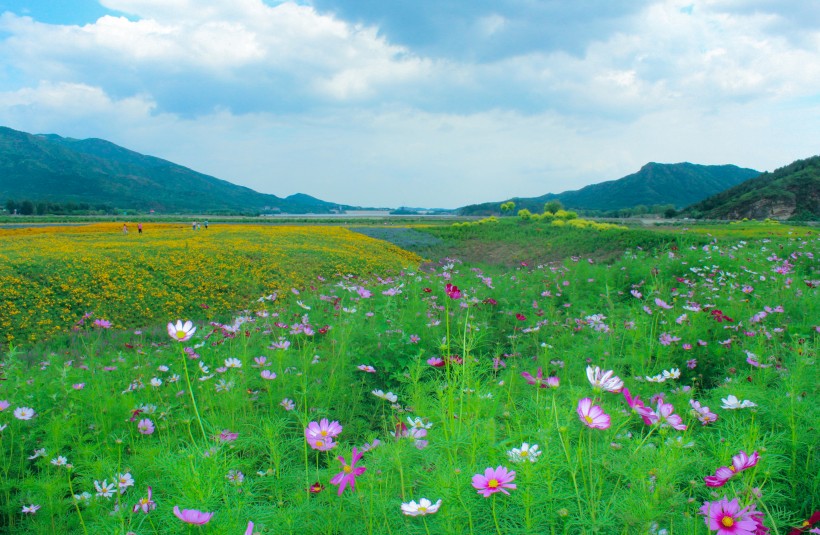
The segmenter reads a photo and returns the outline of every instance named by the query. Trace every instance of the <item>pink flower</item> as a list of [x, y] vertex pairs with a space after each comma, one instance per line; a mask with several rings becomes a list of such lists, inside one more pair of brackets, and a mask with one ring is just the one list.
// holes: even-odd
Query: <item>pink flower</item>
[[322, 418], [319, 423], [311, 421], [305, 430], [306, 439], [309, 441], [313, 439], [332, 439], [339, 435], [342, 432], [343, 428], [338, 421], [329, 422], [326, 418]]
[[583, 398], [578, 402], [577, 412], [582, 423], [593, 429], [606, 429], [610, 427], [610, 416], [605, 413], [600, 406], [592, 405], [592, 400], [589, 398]]
[[135, 513], [141, 510], [146, 514], [150, 511], [156, 508], [156, 503], [152, 499], [152, 489], [149, 485], [147, 488], [147, 497], [140, 499], [134, 506], [132, 512]]
[[452, 283], [447, 283], [445, 289], [447, 295], [452, 299], [458, 299], [462, 296], [461, 291], [457, 286], [450, 284]]
[[769, 530], [763, 526], [762, 513], [754, 510], [754, 505], [741, 509], [736, 498], [729, 502], [725, 497], [716, 502], [705, 502], [699, 513], [705, 516], [705, 522], [710, 530], [717, 531], [717, 535], [765, 535]]
[[445, 362], [442, 358], [438, 357], [432, 357], [427, 360], [427, 364], [428, 364], [434, 367], [443, 367], [445, 366]]
[[355, 478], [365, 472], [366, 468], [362, 466], [356, 468], [356, 464], [364, 454], [358, 451], [356, 447], [353, 447], [351, 459], [351, 463], [347, 464], [343, 456], [337, 457], [342, 465], [342, 471], [333, 477], [330, 481], [330, 484], [339, 485], [338, 495], [342, 494], [346, 486], [350, 487], [351, 491], [355, 491]]
[[155, 430], [155, 427], [151, 419], [146, 418], [142, 419], [138, 422], [138, 430], [141, 434], [148, 435], [153, 434]]
[[686, 430], [687, 426], [682, 423], [682, 418], [678, 415], [673, 413], [674, 409], [673, 405], [662, 401], [659, 401], [657, 412], [659, 415], [662, 427], [670, 426], [677, 430]]
[[717, 415], [711, 412], [708, 406], [702, 406], [698, 401], [694, 400], [690, 400], [690, 405], [692, 408], [691, 413], [704, 425], [717, 420]]
[[110, 321], [103, 319], [96, 319], [93, 323], [94, 326], [99, 328], [108, 329], [112, 326], [111, 325]]
[[551, 377], [543, 378], [542, 369], [540, 366], [534, 378], [529, 372], [522, 372], [521, 376], [526, 379], [527, 383], [531, 385], [536, 385], [542, 388], [558, 388], [559, 384], [559, 379], [556, 377]]
[[732, 457], [732, 466], [728, 467], [719, 467], [713, 476], [707, 476], [703, 478], [708, 487], [722, 487], [730, 479], [739, 473], [749, 468], [753, 467], [758, 463], [759, 455], [757, 451], [753, 452], [752, 456], [748, 456], [745, 451], [741, 450], [738, 454]]
[[364, 372], [369, 373], [376, 373], [376, 369], [373, 366], [367, 365], [362, 364], [357, 366], [357, 369]]
[[623, 381], [618, 376], [614, 376], [612, 369], [604, 372], [597, 365], [594, 369], [589, 365], [586, 369], [586, 373], [589, 381], [595, 389], [609, 392], [618, 393], [623, 389], [624, 385]]
[[174, 506], [173, 511], [174, 515], [185, 523], [196, 525], [203, 525], [209, 522], [214, 513], [203, 512], [196, 510], [185, 509], [180, 511], [179, 506]]
[[182, 320], [177, 320], [176, 324], [169, 322], [167, 326], [168, 333], [170, 337], [179, 342], [184, 342], [190, 339], [196, 331], [196, 328], [190, 320], [186, 321], [183, 326]]
[[238, 438], [238, 433], [231, 432], [230, 430], [223, 430], [218, 437], [221, 442], [232, 442]]
[[260, 372], [260, 376], [264, 379], [269, 380], [273, 380], [277, 377], [275, 372], [272, 372], [268, 370], [262, 370], [264, 371]]
[[254, 523], [251, 521], [249, 521], [245, 531], [244, 535], [252, 535], [253, 533], [254, 527]]
[[479, 494], [483, 495], [486, 498], [495, 493], [502, 492], [509, 495], [509, 492], [505, 489], [517, 489], [516, 485], [511, 482], [515, 480], [516, 471], [509, 471], [503, 466], [499, 466], [494, 469], [490, 467], [486, 468], [483, 475], [479, 474], [473, 475], [472, 482], [473, 487], [477, 489]]

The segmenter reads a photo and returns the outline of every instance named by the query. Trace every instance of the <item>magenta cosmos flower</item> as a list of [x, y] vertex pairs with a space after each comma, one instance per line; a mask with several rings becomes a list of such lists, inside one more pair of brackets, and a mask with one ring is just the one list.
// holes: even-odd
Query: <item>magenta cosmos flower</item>
[[179, 342], [188, 341], [196, 331], [196, 328], [190, 320], [187, 321], [183, 324], [181, 320], [177, 320], [176, 324], [169, 322], [167, 326], [168, 333], [170, 337]]
[[364, 454], [358, 451], [356, 447], [353, 447], [351, 459], [351, 463], [347, 464], [343, 456], [338, 456], [338, 459], [342, 465], [342, 471], [333, 477], [330, 481], [330, 484], [339, 485], [338, 495], [342, 494], [346, 486], [350, 486], [351, 491], [355, 491], [355, 478], [365, 472], [366, 467], [361, 466], [356, 468], [356, 464]]
[[578, 403], [577, 412], [582, 423], [593, 429], [606, 429], [610, 427], [610, 416], [605, 413], [600, 406], [592, 405], [592, 400], [589, 398], [582, 398]]
[[703, 479], [708, 487], [722, 487], [730, 479], [741, 472], [756, 465], [759, 459], [759, 455], [756, 450], [750, 457], [742, 450], [736, 455], [732, 457], [732, 466], [728, 467], [719, 467], [713, 476], [707, 476]]
[[479, 474], [473, 475], [472, 482], [473, 487], [477, 489], [479, 494], [482, 494], [485, 498], [497, 492], [502, 492], [509, 495], [509, 492], [505, 489], [517, 489], [516, 485], [511, 482], [515, 480], [516, 471], [509, 471], [503, 466], [499, 466], [494, 469], [490, 467], [486, 469], [483, 475]]
[[559, 384], [559, 378], [550, 376], [551, 377], [544, 378], [542, 368], [539, 367], [535, 376], [526, 371], [521, 373], [522, 377], [524, 377], [528, 384], [532, 385], [536, 385], [542, 388], [558, 388]]
[[736, 498], [728, 502], [725, 497], [716, 502], [705, 502], [699, 513], [705, 516], [705, 522], [710, 530], [717, 531], [717, 535], [766, 535], [769, 531], [763, 524], [763, 514], [755, 509], [754, 505], [741, 509]]
[[149, 485], [147, 488], [147, 497], [141, 498], [134, 506], [132, 512], [136, 513], [141, 510], [145, 515], [156, 508], [156, 503], [152, 499], [152, 489]]
[[173, 511], [175, 516], [184, 522], [195, 525], [203, 525], [209, 522], [214, 513], [210, 512], [204, 512], [197, 510], [180, 510], [178, 506], [174, 506]]
[[589, 366], [586, 369], [586, 373], [589, 381], [596, 390], [618, 393], [624, 388], [624, 383], [618, 376], [614, 376], [614, 371], [612, 370], [603, 371], [597, 366], [593, 367]]

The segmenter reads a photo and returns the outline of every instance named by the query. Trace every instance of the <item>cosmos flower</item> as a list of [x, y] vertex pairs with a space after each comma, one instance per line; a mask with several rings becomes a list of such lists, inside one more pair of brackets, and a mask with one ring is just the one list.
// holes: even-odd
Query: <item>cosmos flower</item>
[[180, 510], [178, 506], [174, 506], [173, 511], [174, 515], [181, 520], [186, 523], [194, 525], [203, 525], [209, 522], [214, 514], [213, 512], [203, 512], [191, 509]]
[[142, 512], [146, 514], [150, 511], [156, 509], [156, 503], [152, 499], [152, 489], [149, 485], [147, 488], [147, 497], [141, 498], [134, 506], [132, 512], [135, 513], [141, 510]]
[[402, 503], [401, 508], [403, 514], [410, 516], [423, 516], [437, 512], [443, 500], [439, 499], [434, 505], [428, 498], [421, 498], [418, 503], [411, 501], [408, 503]]
[[610, 427], [610, 416], [605, 413], [600, 406], [592, 405], [592, 400], [589, 398], [582, 398], [578, 403], [577, 412], [580, 420], [587, 426], [594, 429], [606, 429]]
[[755, 511], [754, 505], [741, 509], [736, 498], [729, 502], [725, 497], [715, 502], [705, 502], [699, 513], [705, 516], [705, 522], [709, 529], [717, 532], [717, 535], [765, 535], [769, 530], [763, 526], [762, 513]]
[[184, 342], [190, 339], [196, 331], [196, 328], [190, 320], [187, 321], [183, 324], [181, 320], [177, 320], [176, 324], [169, 322], [167, 326], [168, 333], [170, 337], [179, 342]]
[[486, 498], [498, 492], [502, 492], [509, 495], [508, 489], [516, 489], [517, 487], [513, 482], [517, 473], [513, 471], [509, 471], [503, 466], [499, 466], [494, 469], [490, 467], [486, 468], [484, 474], [477, 474], [472, 477], [472, 486], [477, 489], [479, 494], [483, 495]]
[[14, 417], [20, 420], [29, 420], [33, 418], [36, 414], [34, 410], [30, 408], [26, 407], [17, 407], [13, 413]]
[[609, 392], [618, 393], [623, 389], [624, 385], [623, 381], [618, 376], [614, 376], [613, 370], [603, 371], [597, 366], [593, 368], [589, 365], [586, 369], [587, 376], [589, 381], [595, 389]]
[[355, 478], [365, 472], [366, 467], [361, 466], [356, 468], [356, 463], [362, 458], [363, 453], [358, 451], [356, 447], [353, 447], [350, 465], [347, 464], [343, 456], [337, 457], [342, 465], [342, 471], [335, 475], [330, 481], [330, 484], [339, 485], [338, 495], [341, 495], [346, 487], [349, 486], [351, 491], [355, 491]]
[[520, 448], [513, 448], [507, 452], [509, 460], [514, 463], [520, 463], [526, 461], [533, 463], [537, 461], [542, 452], [539, 450], [539, 446], [534, 443], [531, 447], [528, 443], [524, 442]]
[[741, 401], [733, 395], [730, 395], [726, 398], [722, 398], [722, 408], [729, 410], [733, 410], [745, 408], [756, 407], [757, 405], [749, 400], [745, 400]]

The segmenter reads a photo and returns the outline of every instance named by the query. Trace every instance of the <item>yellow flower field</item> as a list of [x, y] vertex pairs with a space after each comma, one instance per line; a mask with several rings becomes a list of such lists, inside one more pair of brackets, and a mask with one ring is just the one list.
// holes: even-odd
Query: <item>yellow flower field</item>
[[318, 276], [332, 277], [337, 274], [385, 274], [420, 263], [418, 257], [391, 244], [337, 227], [308, 226], [220, 225], [197, 231], [185, 224], [144, 224], [144, 234], [138, 235], [135, 223], [129, 226], [129, 234], [122, 233], [121, 223], [0, 230], [0, 342], [31, 342], [69, 329], [87, 312], [111, 321], [114, 327], [140, 326], [194, 314], [208, 318], [248, 307], [259, 296], [303, 288], [317, 281]]

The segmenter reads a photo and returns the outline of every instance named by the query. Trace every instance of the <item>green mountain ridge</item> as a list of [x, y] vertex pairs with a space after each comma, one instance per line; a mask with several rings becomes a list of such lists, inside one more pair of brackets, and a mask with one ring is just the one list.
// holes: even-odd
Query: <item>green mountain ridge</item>
[[762, 219], [766, 218], [779, 219], [820, 220], [820, 155], [798, 160], [771, 173], [767, 172], [708, 198], [687, 208], [682, 214], [698, 218], [721, 219]]
[[[537, 197], [507, 199], [516, 203], [516, 210], [525, 208], [533, 212], [541, 213], [547, 201], [559, 200], [566, 209], [592, 211], [613, 211], [641, 206], [664, 205], [673, 205], [677, 208], [685, 207], [758, 175], [759, 171], [728, 165], [710, 166], [687, 163], [666, 164], [651, 162], [645, 165], [637, 172], [618, 179], [590, 185], [578, 190], [567, 191], [557, 194], [550, 193]], [[490, 215], [500, 213], [500, 201], [462, 207], [458, 212], [463, 215]]]
[[[108, 204], [121, 209], [163, 212], [226, 213], [257, 213], [263, 211], [294, 213], [326, 213], [341, 207], [337, 204], [320, 200], [305, 194], [295, 194], [283, 199], [274, 195], [264, 194], [156, 157], [141, 154], [97, 138], [78, 140], [51, 134], [34, 135], [0, 126], [0, 201], [26, 199], [41, 202]], [[340, 206], [345, 210], [354, 207]]]

